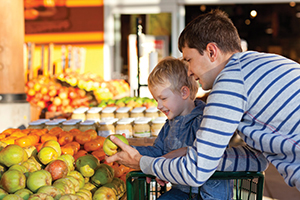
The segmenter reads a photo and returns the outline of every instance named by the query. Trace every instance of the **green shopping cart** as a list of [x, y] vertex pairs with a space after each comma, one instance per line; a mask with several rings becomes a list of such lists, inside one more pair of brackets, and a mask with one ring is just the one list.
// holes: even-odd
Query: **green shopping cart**
[[[232, 179], [234, 182], [234, 200], [262, 200], [263, 195], [264, 179], [264, 172], [221, 172], [217, 171], [212, 175], [211, 179]], [[162, 187], [156, 182], [154, 176], [145, 174], [140, 171], [133, 171], [128, 173], [126, 182], [127, 192], [127, 200], [154, 200], [167, 191], [166, 186]], [[146, 182], [146, 177], [151, 177], [151, 182], [149, 183]]]

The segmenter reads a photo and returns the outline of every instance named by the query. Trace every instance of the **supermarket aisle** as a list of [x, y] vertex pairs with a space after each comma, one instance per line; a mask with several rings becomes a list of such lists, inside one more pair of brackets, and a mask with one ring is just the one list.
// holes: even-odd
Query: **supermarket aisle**
[[264, 196], [263, 200], [299, 200], [300, 198], [300, 192], [295, 188], [289, 187], [284, 181], [282, 177], [273, 165], [270, 165], [266, 172], [265, 173], [264, 195]]

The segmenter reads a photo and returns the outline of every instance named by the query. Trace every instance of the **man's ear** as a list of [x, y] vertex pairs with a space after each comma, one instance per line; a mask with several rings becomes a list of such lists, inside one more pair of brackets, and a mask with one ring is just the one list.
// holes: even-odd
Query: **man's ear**
[[181, 91], [180, 90], [182, 98], [185, 99], [189, 98], [190, 94], [190, 89], [186, 86], [182, 86]]
[[211, 42], [212, 43], [208, 43], [206, 47], [206, 51], [208, 52], [209, 60], [210, 58], [211, 62], [214, 62], [216, 60], [218, 51], [218, 46], [217, 48], [216, 44]]

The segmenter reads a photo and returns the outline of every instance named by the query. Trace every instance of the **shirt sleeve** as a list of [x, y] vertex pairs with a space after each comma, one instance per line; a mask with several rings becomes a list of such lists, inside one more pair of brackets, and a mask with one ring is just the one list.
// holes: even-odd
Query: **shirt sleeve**
[[161, 179], [174, 183], [193, 186], [194, 187], [200, 186], [208, 180], [211, 175], [215, 172], [229, 143], [230, 139], [237, 128], [242, 117], [245, 111], [245, 105], [247, 101], [247, 97], [242, 79], [239, 79], [240, 73], [238, 70], [231, 73], [224, 73], [219, 76], [207, 100], [207, 105], [204, 110], [203, 120], [196, 135], [196, 139], [191, 147], [188, 147], [186, 156], [170, 159], [161, 158], [152, 159], [148, 157], [140, 159], [140, 164], [141, 168], [144, 173], [154, 175]]
[[158, 136], [155, 141], [153, 145], [154, 146], [133, 146], [134, 148], [138, 150], [141, 155], [146, 156], [155, 157], [159, 157], [163, 155], [164, 151], [164, 139], [165, 135], [164, 134], [165, 126], [163, 126], [158, 135]]

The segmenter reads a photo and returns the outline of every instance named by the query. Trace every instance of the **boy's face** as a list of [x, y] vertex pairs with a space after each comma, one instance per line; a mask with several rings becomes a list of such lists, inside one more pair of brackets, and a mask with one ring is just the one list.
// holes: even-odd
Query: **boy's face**
[[188, 73], [189, 76], [193, 76], [195, 80], [199, 82], [204, 90], [208, 90], [212, 88], [213, 83], [215, 79], [218, 74], [214, 69], [215, 67], [215, 63], [211, 61], [209, 51], [205, 50], [203, 55], [202, 55], [194, 48], [185, 47], [183, 48], [182, 49], [183, 59], [187, 61], [189, 66]]
[[184, 100], [181, 95], [177, 92], [173, 92], [170, 88], [171, 85], [168, 81], [167, 83], [162, 85], [158, 85], [153, 88], [149, 89], [153, 97], [157, 102], [158, 103], [157, 108], [163, 112], [167, 117], [170, 120], [178, 116], [182, 115], [186, 115], [184, 108]]

